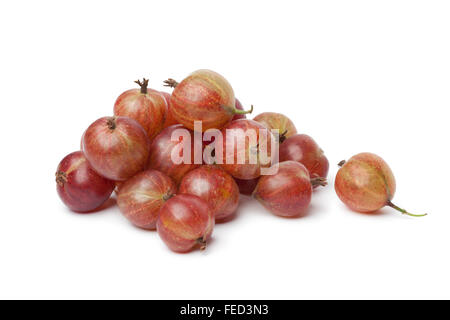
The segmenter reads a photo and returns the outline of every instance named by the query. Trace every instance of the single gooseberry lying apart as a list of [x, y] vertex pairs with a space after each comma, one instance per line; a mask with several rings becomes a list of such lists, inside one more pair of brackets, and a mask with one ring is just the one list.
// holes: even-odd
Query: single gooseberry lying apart
[[[233, 121], [228, 125], [222, 129], [222, 158], [217, 163], [224, 169], [234, 177], [239, 179], [248, 180], [258, 178], [261, 174], [261, 168], [270, 168], [272, 160], [271, 154], [272, 150], [272, 145], [277, 143], [271, 132], [259, 123], [252, 120], [243, 119]], [[220, 149], [215, 145], [216, 160]]]
[[278, 163], [279, 168], [277, 173], [273, 175], [267, 175], [261, 176], [255, 189], [253, 195], [263, 206], [276, 215], [284, 217], [296, 217], [305, 215], [310, 204], [313, 186], [318, 185], [326, 186], [326, 180], [323, 178], [315, 178], [311, 179], [308, 171], [305, 166], [298, 162], [292, 161], [286, 161]]
[[273, 112], [265, 112], [256, 116], [253, 120], [258, 122], [270, 130], [274, 129], [278, 129], [279, 137], [281, 143], [286, 139], [296, 134], [297, 130], [293, 122], [286, 116], [282, 114]]
[[165, 98], [167, 105], [167, 111], [165, 119], [163, 124], [163, 128], [166, 128], [175, 124], [178, 124], [178, 122], [174, 119], [172, 114], [171, 111], [171, 107], [170, 100], [171, 94], [166, 92], [162, 92], [161, 90], [160, 94]]
[[239, 198], [239, 190], [237, 184], [229, 174], [217, 166], [211, 165], [205, 165], [191, 171], [182, 179], [179, 188], [179, 193], [191, 194], [199, 196], [209, 204], [215, 216], [216, 221], [222, 221], [229, 220], [235, 213], [238, 206]]
[[336, 176], [335, 183], [335, 189], [338, 196], [349, 208], [355, 211], [365, 213], [373, 213], [385, 206], [389, 206], [405, 214], [412, 216], [423, 216], [427, 214], [418, 215], [409, 213], [405, 210], [398, 207], [391, 202], [396, 190], [396, 184], [394, 176], [388, 164], [380, 157], [371, 153], [361, 153], [352, 157], [347, 161], [341, 161], [339, 164], [340, 168]]
[[[150, 156], [148, 166], [149, 168], [161, 171], [173, 179], [177, 185], [178, 185], [185, 174], [201, 165], [201, 158], [199, 164], [195, 164], [194, 153], [194, 133], [186, 129], [182, 125], [178, 124], [169, 127], [163, 130], [160, 134], [156, 136], [151, 145], [150, 152]], [[184, 130], [190, 135], [188, 142], [184, 142], [184, 137], [180, 137], [178, 140], [172, 141], [172, 135], [177, 129]], [[184, 147], [190, 148], [190, 155], [186, 161], [183, 160], [185, 153]], [[180, 163], [173, 163], [172, 154], [180, 158]]]
[[202, 131], [212, 128], [220, 129], [232, 120], [235, 114], [242, 114], [251, 113], [252, 109], [248, 111], [238, 110], [235, 106], [235, 99], [233, 89], [226, 79], [214, 71], [202, 69], [194, 72], [182, 81], [178, 83], [172, 79], [165, 81], [166, 85], [175, 87], [172, 93], [170, 101], [172, 114], [175, 120], [189, 129], [194, 130], [194, 121], [202, 121]]
[[77, 151], [66, 156], [59, 164], [56, 173], [57, 191], [64, 204], [72, 210], [78, 212], [87, 212], [95, 210], [108, 200], [115, 186], [114, 182], [101, 176], [94, 171], [89, 164], [81, 151]]
[[297, 134], [288, 138], [280, 145], [279, 152], [279, 157], [280, 161], [286, 161], [290, 160], [302, 163], [308, 170], [311, 177], [322, 177], [326, 178], [329, 170], [329, 163], [323, 151], [311, 137], [305, 134]]
[[194, 195], [186, 194], [178, 194], [167, 201], [161, 208], [157, 222], [157, 230], [160, 237], [170, 249], [176, 252], [182, 253], [190, 251], [197, 246], [202, 250], [206, 248], [206, 244], [212, 233], [214, 225], [214, 215], [207, 202], [199, 197]]
[[140, 87], [140, 89], [131, 89], [124, 92], [117, 98], [114, 107], [114, 115], [119, 116], [125, 116], [136, 120], [146, 131], [149, 138], [152, 139], [162, 130], [167, 111], [167, 102], [160, 92], [148, 88], [148, 84], [149, 80], [144, 78], [142, 82], [139, 80], [135, 81]]
[[176, 193], [176, 186], [172, 179], [163, 173], [155, 170], [146, 170], [134, 176], [122, 184], [118, 193], [117, 202], [120, 210], [128, 220], [138, 227], [146, 229], [156, 229], [156, 223], [161, 206]]
[[234, 178], [238, 186], [239, 190], [240, 193], [244, 195], [251, 196], [258, 182], [259, 178], [247, 180], [245, 180]]
[[150, 141], [145, 131], [139, 123], [132, 119], [127, 117], [105, 117], [99, 119], [89, 126], [84, 135], [83, 142], [83, 151], [87, 159], [93, 168], [101, 175], [111, 180], [118, 181], [124, 181], [131, 177], [135, 174], [145, 169], [148, 160], [150, 145]]

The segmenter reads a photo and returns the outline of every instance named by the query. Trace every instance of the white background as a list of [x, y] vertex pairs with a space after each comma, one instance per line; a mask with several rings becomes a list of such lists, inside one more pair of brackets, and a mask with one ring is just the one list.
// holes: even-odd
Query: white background
[[[272, 298], [450, 298], [450, 238], [449, 185], [450, 29], [450, 3], [446, 1], [170, 1], [3, 1], [0, 5], [0, 89], [1, 121], [0, 298]], [[168, 77], [181, 79], [198, 68], [210, 68], [224, 75], [231, 83], [237, 96], [245, 105], [254, 104], [255, 112], [276, 111], [286, 114], [295, 122], [299, 132], [312, 135], [325, 151], [330, 161], [329, 187], [315, 192], [309, 216], [298, 219], [283, 219], [272, 215], [251, 199], [242, 197], [238, 219], [215, 227], [213, 241], [205, 253], [175, 254], [169, 251], [154, 232], [146, 232], [131, 226], [115, 207], [90, 215], [73, 214], [63, 206], [55, 191], [54, 172], [59, 161], [67, 154], [78, 149], [81, 134], [90, 123], [100, 117], [111, 114], [114, 101], [121, 92], [134, 86], [136, 78], [149, 77], [152, 88], [163, 89], [162, 81]], [[388, 162], [396, 175], [398, 186], [395, 202], [416, 213], [430, 212], [426, 218], [411, 218], [386, 208], [378, 214], [367, 215], [350, 212], [336, 197], [333, 187], [338, 162], [362, 151], [376, 152]]]

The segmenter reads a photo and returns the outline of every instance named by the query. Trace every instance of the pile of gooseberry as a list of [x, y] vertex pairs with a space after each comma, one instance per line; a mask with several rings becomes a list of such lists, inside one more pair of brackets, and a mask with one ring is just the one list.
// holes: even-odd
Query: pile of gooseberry
[[[253, 109], [245, 111], [227, 80], [219, 74], [210, 70], [197, 70], [180, 82], [170, 79], [163, 83], [174, 90], [171, 94], [148, 88], [149, 80], [136, 81], [138, 88], [125, 91], [116, 100], [112, 115], [95, 120], [83, 133], [80, 150], [67, 155], [59, 164], [56, 173], [57, 192], [66, 206], [78, 213], [97, 212], [116, 191], [119, 210], [134, 226], [149, 230], [156, 230], [166, 245], [175, 252], [188, 252], [195, 248], [205, 249], [216, 222], [229, 222], [236, 214], [240, 195], [251, 196], [262, 204], [269, 212], [281, 217], [300, 217], [307, 214], [314, 188], [326, 185], [329, 163], [321, 148], [310, 136], [298, 133], [293, 121], [283, 114], [271, 112], [261, 113], [251, 120], [246, 117]], [[335, 181], [335, 189], [338, 196], [351, 210], [372, 214], [386, 205], [408, 215], [416, 216], [393, 204], [392, 199], [396, 189], [393, 173], [384, 160], [375, 154], [361, 153], [341, 163]], [[180, 128], [194, 136], [204, 136], [199, 145], [195, 139], [187, 142], [182, 138], [173, 139]], [[234, 160], [218, 162], [194, 159], [197, 150], [210, 155], [209, 159], [213, 159], [220, 154], [223, 158]], [[257, 131], [256, 139], [244, 139], [245, 143], [234, 145], [235, 137]], [[264, 151], [269, 161], [250, 161], [252, 154], [262, 155]], [[220, 134], [205, 139], [209, 131], [216, 129]], [[277, 145], [277, 158], [273, 158], [272, 145]], [[173, 161], [174, 154], [188, 161]], [[221, 151], [216, 147], [216, 142], [221, 142], [223, 147]], [[195, 123], [201, 123], [200, 131]]]

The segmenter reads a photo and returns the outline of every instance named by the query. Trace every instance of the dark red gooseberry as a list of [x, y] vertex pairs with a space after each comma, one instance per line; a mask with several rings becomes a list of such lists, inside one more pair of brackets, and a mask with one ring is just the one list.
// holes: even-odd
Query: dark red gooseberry
[[253, 195], [263, 206], [276, 215], [284, 217], [295, 217], [302, 216], [306, 214], [311, 201], [312, 189], [315, 184], [325, 185], [325, 180], [321, 178], [311, 180], [309, 173], [305, 166], [298, 162], [292, 161], [285, 161], [275, 165], [279, 166], [277, 174], [272, 175], [267, 175], [261, 176], [255, 189]]
[[313, 177], [322, 177], [326, 178], [329, 170], [329, 163], [323, 151], [311, 137], [305, 134], [297, 134], [288, 138], [280, 145], [279, 152], [279, 157], [280, 161], [286, 161], [290, 160], [302, 163], [308, 170], [312, 178]]
[[56, 173], [57, 192], [64, 204], [72, 210], [78, 212], [90, 212], [100, 207], [110, 196], [115, 186], [114, 182], [103, 177], [96, 173], [90, 165], [81, 151], [77, 151], [66, 156], [59, 164]]

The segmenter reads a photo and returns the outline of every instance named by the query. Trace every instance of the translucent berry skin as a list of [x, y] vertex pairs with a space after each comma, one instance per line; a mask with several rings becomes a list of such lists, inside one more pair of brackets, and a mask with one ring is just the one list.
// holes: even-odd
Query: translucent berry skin
[[286, 161], [279, 163], [279, 171], [273, 175], [267, 175], [261, 176], [255, 189], [253, 195], [261, 204], [271, 212], [276, 215], [284, 217], [298, 217], [306, 214], [311, 200], [312, 191], [312, 187], [308, 170], [301, 163], [293, 161]]
[[153, 230], [156, 229], [156, 223], [160, 209], [165, 202], [176, 193], [177, 189], [175, 183], [168, 176], [161, 172], [154, 170], [146, 170], [134, 176], [121, 185], [118, 193], [117, 202], [120, 210], [127, 219], [136, 226], [145, 229]]
[[[195, 164], [194, 157], [194, 133], [190, 132], [191, 136], [191, 140], [189, 144], [191, 147], [191, 156], [190, 163], [174, 163], [172, 160], [172, 153], [175, 148], [181, 148], [183, 145], [183, 139], [176, 141], [172, 141], [171, 137], [173, 132], [178, 129], [182, 129], [186, 130], [182, 125], [178, 124], [179, 125], [174, 125], [164, 129], [160, 134], [156, 136], [151, 145], [150, 150], [150, 155], [148, 164], [148, 168], [154, 169], [164, 173], [174, 180], [174, 181], [178, 186], [182, 178], [190, 171], [200, 166], [202, 164]], [[182, 152], [180, 151], [180, 156], [182, 156]]]
[[270, 130], [274, 129], [278, 129], [281, 136], [284, 132], [284, 137], [287, 138], [292, 136], [296, 134], [297, 130], [293, 122], [286, 116], [280, 113], [270, 112], [265, 112], [256, 116], [253, 120], [258, 122]]
[[329, 167], [329, 162], [323, 151], [311, 137], [305, 134], [297, 134], [288, 138], [280, 145], [279, 156], [280, 161], [286, 161], [290, 160], [302, 163], [308, 170], [311, 177], [320, 177], [327, 178]]
[[174, 252], [183, 253], [189, 252], [197, 246], [204, 248], [213, 231], [214, 225], [214, 215], [207, 202], [197, 196], [188, 194], [178, 194], [167, 201], [162, 207], [160, 211], [157, 223], [157, 230], [159, 235], [165, 244]]
[[[179, 123], [173, 116], [171, 110], [171, 102], [170, 104], [171, 95], [170, 93], [164, 92], [162, 90], [161, 94], [166, 100], [168, 106], [168, 110], [166, 116], [163, 126], [163, 128], [166, 128], [170, 126], [175, 124], [179, 124]], [[238, 99], [236, 97], [235, 102], [235, 106], [236, 110], [239, 110], [244, 111], [244, 109], [242, 105]], [[232, 120], [245, 119], [247, 115], [243, 114], [239, 114], [237, 113], [233, 116]]]
[[341, 201], [354, 211], [366, 213], [373, 213], [385, 206], [392, 200], [396, 190], [396, 184], [394, 176], [387, 163], [380, 157], [372, 153], [360, 153], [349, 159], [339, 170], [336, 176], [335, 183], [335, 189], [337, 194]]
[[[222, 139], [223, 150], [222, 163], [218, 163], [223, 169], [236, 178], [244, 180], [248, 180], [258, 178], [261, 174], [261, 169], [271, 167], [271, 152], [272, 144], [277, 142], [271, 132], [261, 124], [255, 121], [247, 119], [239, 119], [231, 122], [221, 130], [223, 141]], [[256, 136], [255, 142], [245, 138], [247, 134], [254, 132]], [[251, 153], [256, 153], [257, 163], [251, 163], [250, 160]], [[238, 140], [246, 141], [244, 148], [238, 148]], [[261, 161], [260, 154], [264, 155], [264, 161]], [[239, 163], [240, 158], [244, 159], [243, 163]], [[228, 158], [233, 161], [227, 162]]]
[[168, 107], [165, 99], [160, 92], [152, 89], [147, 89], [145, 93], [142, 93], [140, 89], [133, 89], [123, 92], [117, 99], [114, 106], [114, 115], [119, 116], [123, 116], [131, 118], [137, 121], [146, 131], [149, 138], [152, 139], [163, 129], [163, 125], [166, 117]]
[[230, 219], [235, 214], [239, 201], [239, 190], [237, 185], [233, 178], [226, 172], [222, 169], [214, 165], [205, 165], [191, 171], [183, 178], [179, 187], [179, 193], [183, 193], [197, 195], [209, 204], [215, 216], [216, 221], [224, 221]]
[[64, 204], [72, 210], [80, 213], [93, 211], [101, 206], [110, 196], [115, 186], [114, 182], [103, 177], [96, 173], [89, 164], [81, 151], [77, 151], [66, 156], [59, 164], [56, 172], [57, 192]]
[[111, 180], [118, 181], [125, 181], [137, 173], [145, 169], [148, 159], [150, 147], [150, 140], [142, 126], [136, 121], [129, 117], [107, 117], [101, 118], [91, 124], [84, 134], [82, 148], [84, 154], [92, 167], [101, 175]]
[[212, 128], [220, 129], [231, 121], [236, 112], [234, 92], [231, 86], [225, 78], [216, 72], [209, 70], [197, 70], [191, 74], [174, 87], [170, 101], [172, 114], [175, 120], [189, 129], [194, 130], [194, 121], [202, 121], [202, 131]]

